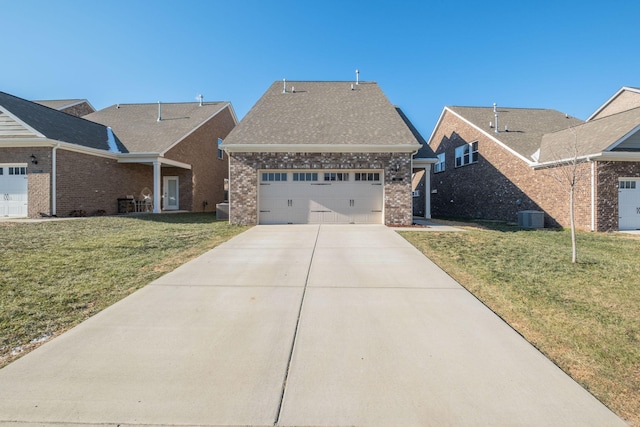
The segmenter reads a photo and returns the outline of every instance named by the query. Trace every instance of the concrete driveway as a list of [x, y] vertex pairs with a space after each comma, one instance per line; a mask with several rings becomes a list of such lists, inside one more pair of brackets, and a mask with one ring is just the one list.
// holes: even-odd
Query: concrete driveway
[[625, 424], [390, 228], [382, 226], [308, 226], [257, 226], [156, 281], [0, 371], [0, 425], [126, 425], [385, 426], [613, 426]]

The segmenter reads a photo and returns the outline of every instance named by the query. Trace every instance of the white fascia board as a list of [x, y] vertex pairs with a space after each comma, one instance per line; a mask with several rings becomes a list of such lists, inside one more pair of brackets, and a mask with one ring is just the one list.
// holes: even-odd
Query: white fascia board
[[606, 152], [598, 153], [597, 155], [589, 156], [589, 159], [600, 161], [635, 162], [640, 162], [640, 152], [621, 152]]
[[416, 166], [420, 167], [431, 164], [434, 164], [438, 162], [438, 158], [414, 158], [413, 161], [413, 165]]
[[117, 159], [118, 153], [114, 153], [104, 150], [86, 147], [62, 141], [50, 140], [55, 142], [55, 144], [58, 148], [63, 150], [75, 152], [101, 157], [113, 159]]
[[192, 165], [162, 157], [159, 153], [141, 153], [124, 153], [118, 155], [118, 163], [139, 163], [152, 164], [155, 162], [161, 163], [159, 164], [164, 165], [186, 169], [192, 169]]
[[429, 138], [427, 141], [427, 145], [431, 145], [432, 139], [434, 136], [441, 122], [446, 111], [450, 111], [446, 105], [443, 109]]
[[412, 153], [416, 152], [421, 148], [419, 144], [374, 145], [358, 144], [351, 145], [349, 144], [337, 144], [333, 145], [321, 144], [237, 144], [227, 145], [223, 143], [220, 147], [228, 153], [241, 152], [275, 152], [279, 153], [284, 152], [317, 153], [365, 153], [369, 152], [376, 153]]
[[46, 138], [46, 136], [35, 129], [10, 112], [10, 111], [5, 108], [1, 106], [0, 107], [0, 111], [1, 111], [5, 114], [10, 117], [15, 121], [37, 136], [42, 138]]
[[46, 138], [35, 138], [31, 137], [27, 138], [14, 137], [10, 138], [0, 138], [0, 148], [6, 148], [29, 147], [50, 147], [55, 146], [57, 142], [53, 142], [53, 141]]
[[574, 158], [572, 157], [540, 163], [534, 163], [529, 165], [534, 169], [538, 169], [567, 164], [573, 163], [575, 161], [579, 163], [586, 161], [595, 160], [601, 154], [592, 154], [588, 155], [585, 155]]
[[640, 125], [638, 125], [635, 127], [629, 132], [612, 144], [603, 150], [604, 151], [608, 151], [612, 150], [640, 130]]
[[161, 152], [160, 155], [164, 156], [166, 153], [188, 137], [198, 129], [214, 117], [221, 112], [225, 110], [231, 104], [228, 102], [210, 116], [205, 119], [186, 134]]
[[117, 153], [113, 153], [103, 150], [86, 147], [62, 141], [45, 138], [14, 138], [9, 140], [0, 140], [0, 147], [3, 148], [30, 147], [57, 147], [64, 150], [113, 159], [117, 158]]
[[533, 162], [512, 149], [492, 135], [463, 117], [447, 107], [445, 107], [447, 110], [466, 123], [475, 128], [481, 132], [490, 139], [509, 152], [523, 161], [530, 166], [534, 166], [534, 162]]

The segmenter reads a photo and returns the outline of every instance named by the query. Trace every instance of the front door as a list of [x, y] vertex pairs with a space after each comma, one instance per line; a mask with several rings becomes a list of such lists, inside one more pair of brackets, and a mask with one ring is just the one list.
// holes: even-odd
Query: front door
[[164, 190], [163, 197], [163, 210], [179, 210], [179, 180], [177, 176], [165, 176], [163, 179], [163, 186]]

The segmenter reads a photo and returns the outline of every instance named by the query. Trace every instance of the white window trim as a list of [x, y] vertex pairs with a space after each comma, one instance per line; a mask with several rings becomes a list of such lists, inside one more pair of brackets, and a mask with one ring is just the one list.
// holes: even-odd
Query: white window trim
[[437, 154], [438, 162], [434, 164], [434, 173], [437, 173], [444, 172], [446, 168], [446, 153]]
[[[455, 161], [454, 165], [456, 168], [466, 166], [472, 164], [477, 163], [478, 151], [478, 140], [456, 147], [455, 152]], [[468, 160], [469, 161], [465, 162], [465, 152], [469, 153], [468, 154]], [[460, 159], [460, 164], [458, 164], [458, 159]], [[475, 143], [475, 151], [473, 147]], [[474, 153], [475, 155], [475, 161], [474, 158]]]

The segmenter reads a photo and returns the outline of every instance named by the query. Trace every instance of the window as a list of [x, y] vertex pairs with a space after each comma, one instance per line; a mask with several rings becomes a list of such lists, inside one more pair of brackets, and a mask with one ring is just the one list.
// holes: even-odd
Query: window
[[354, 176], [355, 181], [380, 181], [380, 173], [368, 172], [366, 173], [355, 173]]
[[619, 188], [622, 189], [635, 189], [636, 187], [636, 181], [620, 181], [619, 184]]
[[349, 175], [348, 173], [332, 172], [327, 172], [329, 173], [324, 173], [324, 181], [348, 181], [349, 179]]
[[318, 173], [313, 173], [305, 172], [307, 173], [302, 172], [304, 173], [293, 173], [293, 181], [318, 181]]
[[3, 175], [4, 171], [4, 170], [1, 166], [0, 168], [0, 175]]
[[434, 165], [434, 173], [437, 173], [445, 171], [445, 153], [442, 153], [437, 155], [438, 162]]
[[476, 141], [469, 144], [466, 144], [455, 149], [455, 166], [458, 167], [467, 165], [473, 163], [477, 162], [478, 158], [478, 142]]
[[8, 174], [11, 175], [26, 175], [26, 167], [9, 167], [8, 170]]
[[287, 181], [287, 173], [270, 172], [270, 173], [265, 172], [263, 173], [262, 174], [262, 181], [265, 182], [270, 182]]
[[217, 145], [218, 143], [217, 154], [218, 159], [223, 159], [224, 155], [224, 152], [220, 147], [223, 141], [221, 138], [218, 138]]

